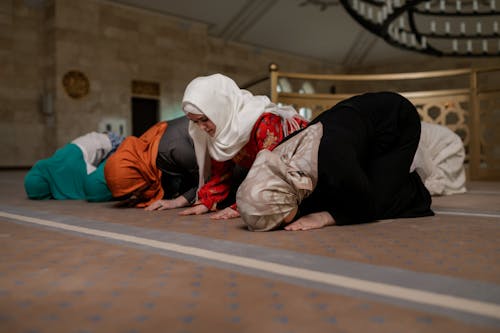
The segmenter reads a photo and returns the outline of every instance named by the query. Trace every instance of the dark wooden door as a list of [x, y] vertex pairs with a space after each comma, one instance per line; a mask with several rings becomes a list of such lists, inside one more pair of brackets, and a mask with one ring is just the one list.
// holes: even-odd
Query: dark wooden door
[[156, 124], [159, 120], [159, 100], [153, 99], [133, 97], [132, 100], [132, 135], [137, 136], [137, 137], [141, 135], [152, 126]]

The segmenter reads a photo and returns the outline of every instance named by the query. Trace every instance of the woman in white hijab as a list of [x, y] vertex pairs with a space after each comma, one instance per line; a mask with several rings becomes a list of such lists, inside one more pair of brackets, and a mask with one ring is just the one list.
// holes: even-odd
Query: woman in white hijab
[[319, 116], [304, 130], [286, 139], [272, 151], [261, 151], [237, 193], [237, 203], [241, 216], [251, 231], [266, 231], [283, 227], [287, 230], [307, 230], [332, 225], [342, 225], [369, 222], [382, 219], [429, 216], [434, 214], [430, 208], [431, 196], [417, 173], [409, 171], [419, 141], [421, 126], [418, 114], [414, 106], [405, 98], [395, 93], [381, 92], [356, 96], [341, 102]]
[[[237, 166], [245, 174], [251, 166], [258, 152], [263, 149], [271, 150], [287, 135], [307, 125], [307, 121], [299, 116], [297, 112], [290, 106], [281, 107], [274, 104], [265, 96], [255, 96], [246, 90], [240, 89], [232, 79], [221, 74], [216, 74], [208, 76], [199, 77], [190, 82], [185, 91], [182, 104], [182, 109], [190, 120], [189, 132], [194, 141], [196, 156], [199, 168], [199, 184], [198, 199], [194, 206], [181, 212], [181, 215], [201, 214], [222, 208], [221, 204], [229, 195], [231, 188], [235, 189], [240, 182], [234, 175], [234, 171]], [[231, 206], [213, 215], [215, 219], [239, 217], [235, 204], [230, 202]]]

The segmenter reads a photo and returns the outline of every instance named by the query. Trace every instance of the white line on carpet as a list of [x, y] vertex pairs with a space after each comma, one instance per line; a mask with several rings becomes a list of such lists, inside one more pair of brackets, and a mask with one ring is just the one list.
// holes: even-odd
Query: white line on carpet
[[475, 212], [459, 211], [443, 210], [437, 209], [433, 209], [434, 212], [438, 214], [447, 215], [469, 216], [480, 217], [487, 217], [500, 218], [500, 213], [485, 213]]
[[300, 268], [239, 256], [187, 246], [117, 233], [66, 224], [48, 220], [7, 213], [0, 211], [0, 216], [11, 219], [48, 227], [126, 242], [184, 254], [212, 260], [289, 277], [302, 279], [334, 286], [341, 287], [378, 295], [390, 297], [422, 304], [432, 305], [493, 318], [500, 319], [500, 305], [454, 296], [376, 282], [334, 274]]

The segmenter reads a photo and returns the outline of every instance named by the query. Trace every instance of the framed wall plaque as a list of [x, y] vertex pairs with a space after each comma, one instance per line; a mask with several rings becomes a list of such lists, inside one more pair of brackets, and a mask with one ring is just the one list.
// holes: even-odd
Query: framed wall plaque
[[66, 92], [70, 97], [76, 99], [81, 98], [85, 96], [89, 93], [90, 85], [89, 81], [85, 74], [79, 71], [75, 70], [71, 70], [66, 73], [63, 77], [62, 82]]

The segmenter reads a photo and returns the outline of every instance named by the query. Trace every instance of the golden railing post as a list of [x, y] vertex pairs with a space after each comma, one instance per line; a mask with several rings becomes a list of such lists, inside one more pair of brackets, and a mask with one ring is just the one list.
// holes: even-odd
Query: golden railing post
[[272, 63], [269, 66], [270, 76], [271, 96], [270, 95], [272, 103], [277, 103], [278, 99], [278, 93], [277, 89], [278, 85], [278, 67], [276, 64]]

